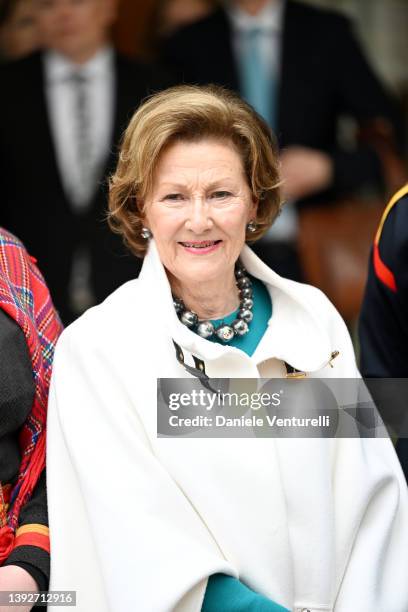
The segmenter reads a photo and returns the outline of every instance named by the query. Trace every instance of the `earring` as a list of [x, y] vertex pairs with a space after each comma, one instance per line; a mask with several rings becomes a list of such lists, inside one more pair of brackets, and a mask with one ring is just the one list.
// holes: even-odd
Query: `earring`
[[253, 233], [256, 231], [257, 227], [256, 221], [252, 220], [247, 224], [246, 230], [247, 229], [248, 232]]
[[152, 234], [149, 228], [143, 227], [140, 233], [141, 237], [147, 240], [149, 240], [151, 237], [152, 239]]

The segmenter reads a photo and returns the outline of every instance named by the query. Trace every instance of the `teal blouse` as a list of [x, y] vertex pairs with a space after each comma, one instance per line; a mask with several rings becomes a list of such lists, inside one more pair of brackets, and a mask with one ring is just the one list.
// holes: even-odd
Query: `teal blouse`
[[[290, 612], [284, 608], [250, 589], [238, 579], [222, 574], [215, 574], [209, 577], [201, 612]], [[254, 352], [265, 332], [272, 313], [272, 304], [268, 291], [262, 282], [255, 278], [251, 277], [254, 301], [253, 312], [254, 317], [250, 325], [250, 331], [244, 337], [235, 336], [228, 346], [233, 346], [240, 349], [251, 356]], [[229, 324], [237, 317], [238, 309], [223, 319], [213, 320], [213, 324], [218, 327], [222, 322]], [[219, 338], [215, 337], [210, 340], [224, 344]]]

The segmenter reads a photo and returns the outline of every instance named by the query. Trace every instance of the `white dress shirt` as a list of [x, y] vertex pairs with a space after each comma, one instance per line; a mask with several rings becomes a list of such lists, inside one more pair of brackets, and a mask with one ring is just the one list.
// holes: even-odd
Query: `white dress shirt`
[[[111, 145], [113, 125], [114, 103], [114, 61], [113, 50], [109, 47], [105, 47], [86, 63], [79, 65], [73, 63], [60, 54], [50, 51], [45, 54], [46, 95], [51, 128], [58, 166], [64, 189], [74, 210], [80, 211], [87, 207], [96, 189]], [[78, 139], [76, 94], [75, 85], [72, 79], [73, 74], [79, 74], [86, 79], [86, 94], [88, 109], [87, 113], [89, 120], [89, 143], [90, 162], [96, 182], [85, 200], [79, 201], [76, 195], [81, 176], [80, 160], [78, 154]]]
[[237, 58], [243, 51], [242, 34], [253, 29], [260, 29], [264, 34], [260, 41], [260, 51], [265, 65], [274, 75], [277, 81], [279, 78], [280, 58], [281, 46], [281, 34], [283, 22], [283, 14], [284, 0], [272, 0], [266, 4], [264, 8], [255, 15], [251, 15], [230, 2], [227, 3], [227, 13], [231, 22], [233, 30], [233, 48]]
[[[48, 51], [44, 56], [47, 106], [57, 163], [63, 187], [73, 210], [78, 213], [87, 210], [98, 187], [112, 142], [115, 96], [114, 54], [112, 47], [106, 46], [84, 64], [79, 65], [72, 62], [62, 55], [54, 51]], [[69, 292], [72, 309], [79, 314], [95, 302], [90, 285], [90, 266], [89, 245], [83, 244], [76, 249], [73, 258]], [[79, 75], [86, 80], [85, 88], [87, 127], [87, 137], [89, 158], [86, 163], [90, 178], [85, 185], [81, 184], [84, 179], [84, 162], [79, 156], [80, 144], [79, 140], [77, 86], [73, 79], [73, 75]]]

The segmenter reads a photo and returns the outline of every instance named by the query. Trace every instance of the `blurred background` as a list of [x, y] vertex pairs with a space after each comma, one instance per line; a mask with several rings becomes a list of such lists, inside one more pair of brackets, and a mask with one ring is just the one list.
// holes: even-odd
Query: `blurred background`
[[[408, 24], [408, 2], [404, 0], [301, 0], [306, 4], [339, 11], [352, 19], [357, 33], [371, 63], [381, 77], [401, 98], [407, 112], [408, 80], [408, 70], [407, 66], [408, 48], [407, 28]], [[217, 0], [143, 0], [139, 2], [121, 0], [117, 23], [114, 29], [114, 41], [122, 52], [131, 56], [147, 57], [154, 49], [155, 38], [204, 15], [218, 5]]]
[[[237, 37], [244, 13], [259, 16], [269, 3], [261, 0], [225, 3], [212, 0], [121, 0], [118, 4], [101, 0], [0, 0], [0, 50], [1, 60], [0, 171], [4, 187], [0, 223], [20, 236], [40, 264], [66, 324], [137, 272], [141, 266], [126, 254], [105, 229], [106, 178], [113, 169], [121, 132], [134, 109], [147, 93], [177, 82], [217, 82], [236, 89], [251, 102], [251, 93], [245, 94], [243, 71], [235, 81], [221, 74], [221, 66], [244, 56], [246, 50]], [[381, 213], [390, 195], [407, 181], [408, 155], [408, 0], [305, 0], [300, 2], [270, 2], [272, 21], [276, 19], [282, 65], [277, 69], [275, 121], [270, 122], [277, 134], [287, 179], [287, 211], [273, 232], [257, 248], [259, 254], [281, 273], [317, 285], [330, 296], [353, 332], [358, 318], [366, 277], [370, 248]], [[302, 162], [320, 175], [315, 186], [294, 186]], [[276, 7], [291, 5], [291, 57], [282, 41], [289, 31], [289, 12], [272, 14]], [[293, 79], [292, 105], [283, 106], [281, 89], [287, 86], [286, 73]], [[329, 19], [326, 12], [310, 12], [310, 6], [343, 14], [353, 23]], [[72, 99], [76, 117], [64, 116], [60, 100]], [[338, 49], [339, 74], [331, 74], [327, 58], [334, 58]], [[92, 85], [86, 83], [85, 66], [90, 75], [106, 74]], [[305, 108], [326, 121], [323, 127], [305, 113]], [[81, 157], [87, 161], [74, 171], [69, 162]], [[218, 44], [229, 32], [234, 34], [229, 47]], [[53, 89], [53, 77], [67, 70], [63, 80]], [[79, 195], [72, 187], [82, 180], [85, 187]], [[304, 88], [305, 103], [296, 89], [296, 80]], [[85, 111], [85, 90], [94, 101]], [[88, 124], [95, 140], [85, 143]], [[84, 74], [72, 76], [72, 65]]]

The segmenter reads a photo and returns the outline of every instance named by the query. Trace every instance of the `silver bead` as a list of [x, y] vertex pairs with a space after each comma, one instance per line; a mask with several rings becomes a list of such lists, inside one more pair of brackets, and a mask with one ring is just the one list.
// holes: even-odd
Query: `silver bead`
[[176, 311], [177, 314], [180, 314], [185, 308], [183, 303], [180, 299], [176, 298], [174, 298], [173, 301], [174, 307]]
[[241, 298], [252, 298], [253, 292], [252, 293], [252, 288], [248, 287], [243, 287], [245, 288], [240, 289], [240, 292]]
[[234, 331], [232, 327], [228, 325], [224, 325], [222, 326], [216, 330], [216, 334], [218, 338], [225, 342], [227, 342], [231, 340], [234, 336]]
[[212, 322], [208, 321], [203, 321], [198, 324], [197, 328], [197, 332], [200, 336], [204, 338], [208, 338], [210, 337], [214, 334], [215, 328]]
[[181, 316], [181, 322], [185, 325], [190, 328], [195, 326], [198, 320], [197, 314], [191, 311], [184, 311]]
[[243, 267], [239, 266], [240, 267], [236, 267], [235, 271], [235, 275], [236, 279], [239, 279], [245, 276], [246, 272], [246, 271]]
[[248, 323], [252, 321], [253, 317], [253, 314], [251, 310], [247, 309], [243, 309], [239, 311], [238, 316], [241, 320], [242, 319]]
[[147, 240], [151, 238], [152, 238], [152, 234], [149, 228], [143, 227], [140, 233], [141, 237]]
[[241, 336], [245, 335], [249, 331], [249, 327], [247, 323], [242, 319], [238, 319], [233, 322], [232, 326], [236, 335]]
[[253, 299], [249, 298], [243, 298], [241, 304], [241, 308], [244, 309], [252, 309], [253, 307]]
[[252, 286], [251, 280], [246, 276], [243, 277], [238, 279], [237, 282], [237, 286], [241, 289]]

